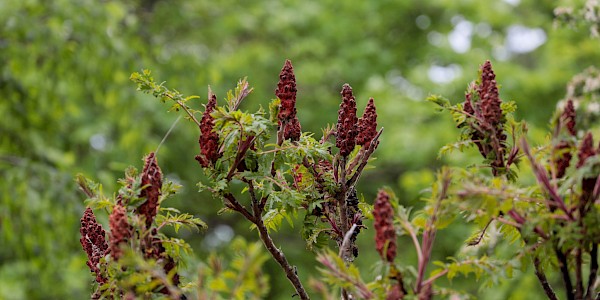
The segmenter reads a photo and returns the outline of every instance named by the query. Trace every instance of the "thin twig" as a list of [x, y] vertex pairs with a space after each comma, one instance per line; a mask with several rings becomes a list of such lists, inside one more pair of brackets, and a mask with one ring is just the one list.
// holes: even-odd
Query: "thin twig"
[[185, 104], [180, 100], [175, 100], [175, 98], [168, 92], [164, 92], [163, 95], [175, 101], [188, 115], [193, 122], [199, 127], [201, 127], [201, 123], [197, 120], [193, 114]]

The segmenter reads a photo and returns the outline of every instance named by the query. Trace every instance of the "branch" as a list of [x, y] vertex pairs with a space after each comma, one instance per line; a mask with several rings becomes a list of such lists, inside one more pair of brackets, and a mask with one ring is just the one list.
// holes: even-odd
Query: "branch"
[[535, 273], [544, 290], [544, 291], [550, 300], [558, 300], [557, 296], [548, 282], [548, 281], [542, 268], [541, 267], [541, 263], [539, 259], [539, 257], [535, 256], [534, 258], [534, 262], [533, 262], [535, 269]]
[[303, 300], [310, 299], [299, 278], [296, 272], [296, 268], [290, 265], [285, 256], [283, 252], [276, 247], [267, 230], [265, 226], [261, 217], [257, 215], [255, 224], [257, 227], [262, 241], [265, 247], [279, 264], [286, 274], [288, 279], [294, 287], [299, 298]]
[[592, 294], [594, 291], [597, 278], [598, 268], [599, 270], [598, 259], [598, 244], [594, 244], [590, 253], [590, 261], [591, 259], [590, 268], [590, 272], [588, 280], [588, 284], [585, 299], [592, 299], [593, 295]]
[[538, 182], [548, 193], [551, 199], [557, 203], [559, 208], [568, 216], [570, 221], [575, 220], [570, 210], [568, 210], [563, 200], [558, 194], [556, 188], [551, 185], [549, 180], [544, 169], [537, 163], [531, 153], [530, 148], [524, 137], [521, 140], [523, 151], [528, 158], [531, 164], [536, 178]]
[[234, 195], [228, 193], [222, 196], [228, 201], [225, 204], [227, 207], [242, 214], [244, 217], [253, 223], [255, 223], [255, 219], [253, 215], [244, 207], [240, 204], [234, 196]]
[[567, 258], [563, 252], [559, 249], [555, 247], [555, 252], [559, 262], [559, 266], [562, 274], [566, 292], [568, 300], [574, 300], [575, 298], [573, 292], [573, 288], [568, 268], [568, 263]]
[[359, 165], [353, 176], [349, 179], [346, 185], [349, 189], [355, 185], [359, 178], [363, 170], [367, 164], [369, 158], [373, 152], [374, 152], [378, 145], [378, 140], [384, 129], [383, 127], [382, 127], [377, 134], [373, 139], [369, 145], [369, 147], [365, 154], [363, 159]]
[[[345, 260], [343, 261], [347, 261], [345, 258], [348, 254], [350, 252], [348, 248], [350, 247], [351, 241], [351, 237], [354, 232], [358, 226], [354, 223], [351, 228], [346, 233], [344, 237], [341, 245], [339, 249], [339, 254], [337, 254]], [[350, 255], [352, 255], [351, 252]]]

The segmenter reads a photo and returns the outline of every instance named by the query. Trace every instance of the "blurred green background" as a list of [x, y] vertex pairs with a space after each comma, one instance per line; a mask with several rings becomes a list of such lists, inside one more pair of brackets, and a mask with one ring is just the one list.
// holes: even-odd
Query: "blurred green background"
[[[457, 132], [448, 116], [434, 113], [434, 107], [423, 100], [430, 94], [443, 94], [454, 102], [462, 101], [467, 84], [477, 76], [478, 66], [488, 59], [492, 60], [504, 100], [515, 100], [519, 106], [518, 117], [529, 121], [532, 134], [545, 130], [558, 100], [564, 97], [567, 80], [600, 60], [599, 41], [590, 39], [588, 29], [553, 27], [555, 6], [577, 1], [521, 0], [488, 1], [468, 0], [339, 1], [259, 0], [251, 1], [159, 0], [101, 1], [83, 0], [0, 0], [0, 299], [84, 299], [89, 297], [92, 280], [79, 240], [79, 219], [84, 209], [83, 194], [78, 192], [72, 177], [79, 172], [102, 183], [107, 194], [116, 192], [116, 182], [128, 164], [141, 168], [141, 156], [155, 149], [177, 116], [152, 97], [137, 92], [128, 75], [143, 68], [151, 69], [156, 79], [185, 94], [201, 95], [198, 108], [205, 102], [209, 83], [220, 99], [244, 75], [256, 89], [242, 108], [251, 111], [273, 99], [279, 71], [286, 57], [293, 61], [298, 83], [298, 115], [304, 130], [320, 133], [320, 128], [336, 121], [341, 85], [348, 82], [354, 89], [360, 112], [370, 96], [375, 98], [379, 116], [378, 123], [385, 128], [374, 168], [366, 172], [359, 190], [370, 204], [377, 189], [385, 184], [394, 188], [404, 206], [419, 206], [419, 191], [429, 186], [439, 165], [468, 161], [467, 154], [437, 160], [437, 151], [442, 145], [455, 141]], [[186, 187], [171, 204], [204, 219], [211, 227], [206, 233], [179, 233], [193, 245], [197, 261], [212, 251], [226, 251], [234, 233], [258, 240], [239, 216], [215, 214], [222, 203], [196, 191], [195, 185], [202, 173], [196, 162], [198, 130], [190, 123], [180, 122], [159, 151], [159, 162], [165, 175]], [[478, 290], [476, 285], [456, 278], [454, 285], [483, 299], [544, 299], [531, 269], [489, 289]], [[304, 278], [317, 275], [315, 257], [305, 250], [300, 235], [286, 225], [274, 238]], [[438, 233], [435, 260], [455, 254], [471, 230], [460, 226]], [[275, 263], [266, 264], [271, 284], [269, 299], [289, 299], [293, 290]], [[368, 229], [359, 236], [362, 251], [357, 261], [369, 281], [376, 275], [371, 266], [377, 258]], [[401, 247], [399, 260], [416, 261], [409, 247]]]

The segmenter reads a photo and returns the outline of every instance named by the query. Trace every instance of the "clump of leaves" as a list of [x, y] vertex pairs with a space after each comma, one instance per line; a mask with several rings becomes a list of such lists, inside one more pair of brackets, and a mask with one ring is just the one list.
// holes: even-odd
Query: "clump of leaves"
[[[164, 235], [161, 231], [164, 227], [171, 226], [177, 231], [182, 227], [198, 230], [207, 227], [201, 220], [172, 208], [162, 207], [162, 202], [175, 193], [179, 186], [163, 178], [154, 153], [150, 153], [145, 159], [144, 169], [140, 175], [135, 168], [128, 168], [121, 183], [122, 187], [115, 197], [106, 197], [102, 192], [102, 186], [80, 175], [77, 176], [77, 183], [88, 198], [87, 202], [88, 206], [81, 221], [81, 243], [88, 256], [88, 265], [96, 277], [97, 286], [91, 298], [112, 298], [149, 297], [153, 295], [162, 295], [172, 299], [178, 299], [183, 294], [182, 281], [177, 270], [183, 253], [190, 253], [191, 249], [185, 241]], [[109, 216], [109, 233], [105, 232], [101, 224], [97, 222], [93, 209], [106, 212]]]
[[[215, 95], [209, 91], [208, 103], [203, 113], [188, 106], [188, 101], [199, 97], [194, 96], [186, 97], [154, 81], [149, 70], [132, 74], [131, 79], [137, 83], [140, 91], [152, 94], [163, 101], [173, 101], [172, 109], [184, 111], [189, 119], [199, 127], [201, 134], [199, 140], [200, 154], [196, 157], [207, 178], [198, 184], [200, 190], [207, 190], [224, 203], [223, 211], [237, 212], [252, 223], [265, 247], [282, 268], [301, 299], [308, 299], [308, 295], [295, 270], [270, 236], [270, 232], [279, 228], [284, 219], [293, 225], [293, 219], [303, 214], [302, 236], [311, 250], [326, 247], [331, 240], [336, 243], [341, 259], [348, 265], [359, 253], [354, 241], [362, 227], [363, 214], [361, 210], [356, 185], [378, 144], [382, 129], [377, 130], [375, 103], [371, 98], [362, 118], [358, 119], [355, 99], [348, 83], [342, 87], [342, 99], [337, 124], [325, 129], [320, 140], [316, 140], [313, 133], [302, 132], [296, 109], [297, 91], [295, 75], [290, 61], [286, 60], [280, 74], [275, 94], [277, 98], [271, 101], [268, 113], [261, 108], [253, 114], [239, 109], [242, 102], [253, 91], [245, 79], [239, 81], [237, 87], [228, 93], [222, 106], [218, 105]], [[346, 299], [351, 296], [344, 290], [343, 294]]]

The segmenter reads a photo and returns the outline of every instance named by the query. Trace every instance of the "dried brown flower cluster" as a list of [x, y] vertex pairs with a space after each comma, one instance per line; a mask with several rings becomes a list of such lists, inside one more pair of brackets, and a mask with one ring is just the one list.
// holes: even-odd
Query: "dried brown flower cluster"
[[[374, 225], [376, 233], [375, 240], [376, 238], [376, 248], [383, 259], [389, 262], [393, 261], [396, 255], [396, 240], [395, 231], [393, 225], [393, 209], [391, 205], [389, 195], [384, 191], [380, 189], [375, 202], [373, 211], [374, 221]], [[385, 254], [383, 250], [387, 250]]]
[[100, 259], [108, 253], [108, 245], [105, 239], [106, 233], [102, 226], [98, 223], [92, 209], [87, 207], [81, 220], [80, 234], [81, 234], [80, 242], [88, 257], [88, 261], [86, 263], [92, 272], [96, 273], [96, 281], [101, 284], [106, 282], [107, 279], [102, 276], [99, 267]]
[[127, 219], [127, 213], [126, 208], [119, 204], [118, 204], [113, 207], [113, 211], [109, 217], [110, 239], [110, 249], [112, 257], [117, 261], [123, 254], [121, 247], [122, 244], [127, 243], [131, 236], [131, 229]]
[[216, 95], [209, 91], [209, 99], [202, 117], [200, 124], [201, 124], [200, 129], [201, 133], [199, 139], [201, 153], [194, 158], [205, 168], [213, 165], [219, 157], [218, 147], [219, 149], [219, 138], [217, 132], [214, 131], [215, 121], [211, 114], [215, 110], [217, 103], [217, 99]]
[[504, 160], [506, 135], [503, 129], [503, 124], [504, 120], [501, 105], [502, 101], [499, 97], [498, 87], [492, 67], [491, 63], [488, 59], [481, 68], [481, 77], [480, 84], [473, 87], [477, 93], [478, 101], [473, 101], [473, 95], [467, 92], [466, 99], [463, 105], [464, 112], [467, 113], [469, 118], [473, 120], [472, 127], [471, 138], [478, 148], [483, 157], [495, 159], [491, 163], [495, 174], [498, 169], [504, 168], [505, 164]]
[[141, 179], [142, 190], [140, 194], [140, 198], [146, 198], [146, 201], [138, 208], [137, 213], [146, 217], [145, 218], [146, 226], [149, 228], [153, 221], [155, 216], [156, 216], [159, 204], [159, 198], [161, 194], [162, 182], [162, 173], [160, 168], [157, 163], [155, 153], [152, 152], [146, 157]]
[[284, 65], [279, 75], [279, 80], [275, 94], [281, 100], [278, 116], [279, 125], [284, 134], [284, 139], [288, 139], [294, 141], [298, 141], [301, 134], [301, 127], [297, 117], [296, 100], [296, 96], [297, 90], [296, 85], [296, 81], [292, 65], [290, 60], [286, 60]]
[[344, 84], [341, 92], [342, 100], [338, 113], [336, 145], [340, 150], [340, 155], [346, 157], [352, 152], [356, 144], [356, 137], [358, 132], [357, 127], [358, 119], [356, 115], [357, 111], [355, 97], [353, 96], [352, 89], [349, 84]]

